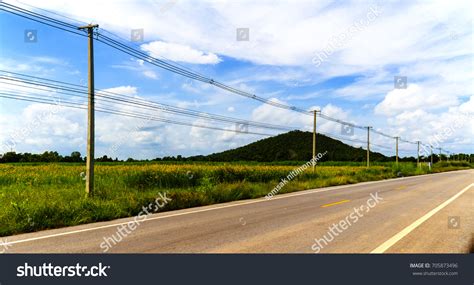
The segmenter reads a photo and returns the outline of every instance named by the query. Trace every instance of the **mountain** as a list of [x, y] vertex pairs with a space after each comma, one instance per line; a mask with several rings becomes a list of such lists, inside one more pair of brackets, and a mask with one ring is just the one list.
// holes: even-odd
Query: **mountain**
[[[293, 131], [260, 140], [238, 148], [225, 151], [204, 156], [197, 156], [188, 158], [192, 160], [217, 161], [259, 161], [263, 162], [276, 161], [290, 161], [288, 160], [303, 161], [310, 160], [312, 156], [312, 138], [313, 134], [310, 132]], [[322, 153], [327, 152], [320, 161], [366, 161], [366, 150], [362, 148], [356, 148], [321, 134], [317, 134], [317, 152]], [[370, 161], [388, 161], [390, 158], [375, 152], [370, 152]]]

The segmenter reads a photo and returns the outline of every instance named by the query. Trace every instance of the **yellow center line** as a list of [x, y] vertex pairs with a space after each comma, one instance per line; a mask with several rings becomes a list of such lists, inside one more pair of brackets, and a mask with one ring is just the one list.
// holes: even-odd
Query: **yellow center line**
[[328, 204], [322, 205], [321, 208], [329, 207], [332, 206], [348, 202], [351, 200], [343, 200], [341, 201], [340, 201]]
[[395, 188], [395, 190], [402, 190], [407, 188], [407, 185], [405, 185]]

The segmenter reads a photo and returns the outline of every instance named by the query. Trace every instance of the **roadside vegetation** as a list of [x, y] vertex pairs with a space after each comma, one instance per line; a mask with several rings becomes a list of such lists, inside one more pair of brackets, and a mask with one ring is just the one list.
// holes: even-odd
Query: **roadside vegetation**
[[[10, 163], [0, 164], [0, 236], [4, 236], [21, 233], [108, 220], [137, 215], [145, 205], [153, 202], [160, 192], [168, 192], [167, 196], [172, 199], [161, 211], [172, 210], [251, 198], [263, 197], [294, 169], [305, 163], [292, 161], [290, 165], [270, 163], [162, 163], [97, 163], [96, 168], [95, 194], [87, 199], [84, 194], [85, 182], [84, 178], [85, 168], [84, 163]], [[301, 190], [430, 173], [472, 168], [468, 162], [438, 162], [430, 170], [425, 163], [420, 169], [412, 162], [403, 162], [397, 166], [393, 163], [376, 163], [367, 169], [363, 163], [349, 163], [323, 162], [313, 174], [310, 167], [285, 186], [279, 193], [286, 193]]]

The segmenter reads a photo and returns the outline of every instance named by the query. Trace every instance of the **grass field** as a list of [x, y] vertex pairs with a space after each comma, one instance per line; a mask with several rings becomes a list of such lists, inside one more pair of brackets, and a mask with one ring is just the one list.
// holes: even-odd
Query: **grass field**
[[[84, 194], [85, 185], [84, 176], [85, 166], [81, 164], [0, 164], [0, 236], [113, 219], [137, 215], [145, 205], [153, 202], [160, 192], [168, 192], [167, 196], [172, 199], [161, 211], [171, 210], [264, 196], [295, 168], [301, 165], [293, 162], [289, 165], [241, 164], [207, 163], [105, 163], [96, 165], [95, 194], [87, 199]], [[431, 171], [425, 166], [418, 168], [412, 163], [401, 163], [398, 167], [391, 163], [380, 163], [369, 168], [357, 163], [345, 166], [340, 163], [325, 163], [313, 173], [310, 167], [285, 186], [279, 193], [284, 193], [307, 189], [377, 180], [403, 176], [470, 168], [471, 164], [458, 162], [442, 162], [436, 164]]]

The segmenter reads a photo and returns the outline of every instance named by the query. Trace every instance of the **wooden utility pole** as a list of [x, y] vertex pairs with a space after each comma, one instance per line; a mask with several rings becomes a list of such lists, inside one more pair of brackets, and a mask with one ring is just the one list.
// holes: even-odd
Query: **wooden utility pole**
[[317, 131], [316, 133], [317, 119], [317, 110], [314, 110], [314, 116], [313, 133], [313, 148], [312, 152], [313, 154], [312, 156], [313, 160], [312, 165], [313, 173], [315, 170], [316, 160], [316, 137]]
[[370, 128], [372, 127], [368, 126], [367, 129], [367, 167], [370, 167]]
[[420, 141], [417, 141], [417, 167], [420, 167]]
[[399, 136], [395, 137], [396, 141], [396, 165], [398, 165], [398, 155], [399, 157], [398, 152], [398, 145], [399, 137], [397, 137]]
[[87, 29], [89, 41], [88, 39], [88, 122], [87, 145], [87, 150], [86, 173], [86, 195], [88, 196], [93, 194], [94, 188], [94, 158], [95, 136], [95, 124], [94, 101], [94, 58], [93, 39], [94, 29], [99, 27], [97, 24], [93, 25], [91, 24], [86, 26], [78, 27], [78, 29], [83, 30]]

